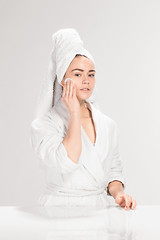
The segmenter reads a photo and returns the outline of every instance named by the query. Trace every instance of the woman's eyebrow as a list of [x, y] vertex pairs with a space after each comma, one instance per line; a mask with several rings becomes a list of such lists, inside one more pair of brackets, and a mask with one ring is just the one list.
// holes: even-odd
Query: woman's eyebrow
[[[73, 69], [71, 72], [76, 70], [84, 72], [83, 71], [85, 70], [81, 69], [76, 68], [78, 69]], [[89, 72], [97, 72], [94, 70], [89, 70]]]

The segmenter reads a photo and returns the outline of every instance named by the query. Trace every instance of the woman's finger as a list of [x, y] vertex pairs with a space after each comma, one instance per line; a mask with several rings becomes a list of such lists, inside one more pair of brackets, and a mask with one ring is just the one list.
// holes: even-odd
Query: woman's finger
[[74, 97], [75, 96], [76, 98], [76, 86], [73, 81], [72, 86], [72, 97]]
[[132, 205], [132, 201], [133, 201], [131, 196], [127, 194], [125, 197], [127, 198], [125, 198], [126, 200], [125, 209], [127, 209]]
[[72, 94], [73, 88], [73, 83], [74, 82], [70, 81], [70, 89], [69, 96], [72, 97], [73, 93]]
[[136, 207], [136, 201], [134, 200], [132, 200], [131, 209], [135, 209]]
[[66, 97], [70, 96], [69, 95], [69, 89], [70, 81], [69, 79], [66, 83]]
[[119, 204], [120, 207], [124, 208], [126, 206], [126, 202], [124, 196], [120, 196], [116, 199], [116, 203]]
[[73, 97], [76, 97], [76, 86], [77, 85], [73, 84]]
[[132, 200], [131, 196], [128, 195], [128, 194], [125, 194], [121, 195], [118, 197], [116, 202], [122, 207], [126, 209], [128, 209], [129, 206]]
[[66, 84], [65, 82], [63, 86], [63, 90], [62, 97], [64, 98], [65, 97], [66, 89]]

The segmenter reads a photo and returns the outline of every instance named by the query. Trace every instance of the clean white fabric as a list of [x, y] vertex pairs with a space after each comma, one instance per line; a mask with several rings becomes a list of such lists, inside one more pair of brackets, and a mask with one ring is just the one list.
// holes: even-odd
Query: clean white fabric
[[[61, 98], [63, 89], [61, 85], [61, 81], [71, 62], [74, 58], [76, 54], [84, 55], [90, 59], [93, 63], [96, 70], [96, 67], [94, 59], [90, 52], [84, 48], [82, 39], [81, 39], [79, 34], [76, 29], [72, 28], [65, 28], [59, 30], [52, 35], [52, 48], [51, 52], [49, 56], [49, 62], [47, 72], [42, 83], [37, 101], [36, 114], [35, 118], [39, 118], [44, 116], [59, 100]], [[100, 108], [96, 98], [96, 91], [97, 87], [95, 82], [95, 86], [91, 96], [88, 99], [88, 101], [93, 103], [96, 107]]]
[[116, 122], [96, 108], [91, 104], [92, 115], [96, 130], [96, 141], [94, 146], [81, 125], [82, 147], [82, 151], [77, 164], [75, 163], [68, 157], [67, 152], [62, 142], [68, 131], [69, 112], [61, 99], [60, 99], [56, 105], [42, 118], [38, 118], [33, 121], [31, 125], [31, 141], [34, 151], [38, 157], [39, 166], [45, 171], [46, 181], [46, 189], [38, 201], [38, 204], [43, 205], [50, 205], [57, 206], [61, 205], [68, 206], [82, 206], [102, 204], [107, 207], [107, 197], [110, 194], [105, 190], [110, 182], [116, 180], [121, 181], [125, 189], [126, 183], [122, 171], [123, 169], [122, 162], [119, 155], [119, 131]]

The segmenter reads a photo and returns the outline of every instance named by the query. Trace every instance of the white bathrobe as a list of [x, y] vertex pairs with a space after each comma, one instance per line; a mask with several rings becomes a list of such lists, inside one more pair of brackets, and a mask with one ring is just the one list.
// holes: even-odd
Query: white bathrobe
[[61, 98], [55, 107], [53, 107], [45, 116], [40, 119], [35, 119], [31, 125], [31, 138], [32, 146], [37, 156], [40, 167], [44, 169], [46, 178], [46, 188], [43, 194], [38, 198], [38, 205], [43, 206], [108, 206], [108, 196], [112, 197], [107, 190], [108, 183], [115, 180], [122, 182], [125, 190], [126, 185], [126, 181], [123, 175], [123, 171], [122, 162], [119, 155], [118, 141], [119, 131], [116, 122], [102, 112], [90, 103], [94, 123], [96, 131], [96, 141], [94, 145], [90, 140], [82, 126], [81, 127], [82, 150], [77, 164], [75, 163], [68, 157], [67, 152], [62, 142], [67, 133], [68, 127], [69, 113]]

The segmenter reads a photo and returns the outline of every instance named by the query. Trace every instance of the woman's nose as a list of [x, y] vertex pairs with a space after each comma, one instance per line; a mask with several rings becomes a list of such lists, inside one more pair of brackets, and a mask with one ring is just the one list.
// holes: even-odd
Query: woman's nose
[[83, 74], [85, 75], [83, 77], [83, 82], [89, 82], [89, 80], [88, 75]]

